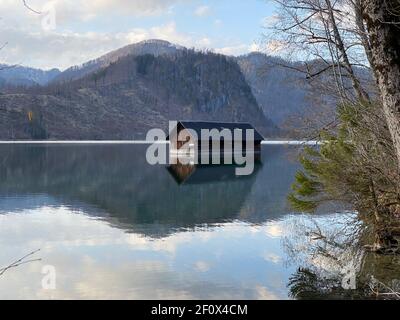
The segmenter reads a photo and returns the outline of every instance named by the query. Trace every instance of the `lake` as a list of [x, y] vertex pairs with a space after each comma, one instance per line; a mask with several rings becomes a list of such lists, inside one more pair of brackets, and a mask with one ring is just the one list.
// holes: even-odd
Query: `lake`
[[[312, 287], [307, 292], [322, 298], [326, 293], [321, 288], [326, 275], [333, 279], [335, 288], [351, 269], [359, 277], [361, 264], [363, 276], [382, 272], [386, 282], [400, 279], [398, 261], [372, 257], [374, 269], [364, 269], [365, 256], [355, 254], [352, 247], [324, 248], [340, 256], [340, 264], [336, 265], [337, 260], [316, 252], [321, 246], [314, 230], [324, 230], [342, 240], [347, 238], [344, 226], [354, 219], [354, 214], [343, 206], [328, 205], [313, 216], [292, 212], [286, 201], [295, 173], [300, 167], [296, 159], [300, 147], [277, 145], [263, 146], [261, 163], [257, 164], [252, 176], [236, 177], [231, 166], [205, 166], [193, 167], [184, 174], [166, 166], [149, 166], [145, 160], [146, 145], [67, 145], [22, 144], [18, 145], [0, 145], [0, 269], [35, 251], [14, 267], [4, 270], [0, 278], [0, 299], [290, 299], [298, 297], [299, 288]], [[53, 286], [45, 287], [50, 273]], [[386, 267], [376, 270], [377, 260]]]

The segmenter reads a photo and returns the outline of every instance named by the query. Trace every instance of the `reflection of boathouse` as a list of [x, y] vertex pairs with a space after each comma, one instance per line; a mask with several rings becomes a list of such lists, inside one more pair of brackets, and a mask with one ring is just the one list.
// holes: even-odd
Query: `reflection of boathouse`
[[255, 165], [253, 174], [249, 176], [236, 176], [236, 170], [237, 166], [233, 165], [185, 165], [180, 163], [168, 166], [168, 170], [175, 180], [179, 185], [184, 184], [194, 184], [194, 185], [211, 183], [220, 182], [234, 182], [239, 180], [252, 179], [252, 176], [256, 175], [257, 171], [261, 168], [261, 163], [257, 162]]
[[[262, 135], [250, 124], [246, 123], [211, 122], [196, 121], [179, 121], [176, 128], [170, 134], [168, 138], [170, 142], [170, 150], [173, 152], [177, 152], [188, 143], [193, 145], [197, 145], [198, 152], [224, 151], [226, 144], [230, 145], [233, 152], [236, 152], [233, 146], [241, 146], [243, 151], [248, 152], [260, 152], [261, 148], [261, 143], [264, 139]], [[205, 137], [201, 134], [205, 132], [201, 130], [206, 130], [216, 133], [217, 139], [212, 140], [211, 135]], [[254, 133], [252, 140], [246, 139], [246, 133], [250, 132]], [[186, 141], [179, 141], [178, 137], [186, 137]]]

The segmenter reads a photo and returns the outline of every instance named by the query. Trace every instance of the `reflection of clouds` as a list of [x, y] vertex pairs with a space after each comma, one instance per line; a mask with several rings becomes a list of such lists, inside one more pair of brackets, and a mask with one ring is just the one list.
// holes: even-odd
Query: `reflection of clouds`
[[[60, 207], [45, 207], [23, 211], [19, 214], [7, 215], [0, 215], [0, 231], [1, 235], [0, 242], [1, 246], [21, 244], [26, 244], [26, 239], [29, 239], [30, 247], [37, 247], [49, 249], [60, 246], [76, 247], [85, 246], [130, 245], [134, 250], [141, 250], [164, 251], [173, 254], [180, 243], [184, 243], [190, 240], [190, 233], [183, 233], [169, 237], [168, 241], [160, 240], [154, 241], [141, 235], [135, 234], [126, 234], [117, 229], [111, 227], [102, 220], [94, 219], [81, 214], [73, 213], [66, 207]], [[23, 234], [23, 237], [16, 237], [15, 234]], [[29, 224], [25, 223], [29, 216]], [[42, 226], [45, 220], [47, 226]], [[19, 239], [22, 243], [17, 243]]]
[[277, 300], [279, 299], [276, 295], [271, 292], [266, 288], [262, 286], [258, 285], [257, 287], [256, 285], [257, 299], [260, 300]]
[[[1, 277], [0, 299], [14, 298], [29, 299], [195, 299], [273, 299], [277, 292], [283, 292], [275, 287], [272, 293], [259, 281], [264, 279], [269, 266], [263, 258], [263, 252], [278, 252], [277, 242], [269, 240], [264, 234], [275, 224], [254, 227], [259, 232], [253, 232], [248, 224], [237, 222], [172, 234], [162, 239], [146, 237], [141, 234], [126, 233], [121, 229], [112, 227], [107, 221], [95, 219], [69, 207], [53, 205], [34, 208], [0, 216], [0, 265], [4, 265], [31, 250], [41, 248], [40, 257], [44, 260], [38, 263], [22, 266], [13, 270]], [[57, 273], [57, 288], [54, 292], [41, 289], [41, 269], [43, 265], [54, 265]], [[286, 287], [283, 280], [280, 287]]]
[[136, 262], [132, 262], [119, 265], [107, 265], [96, 263], [82, 266], [83, 272], [79, 279], [73, 287], [74, 295], [87, 299], [152, 299], [161, 299], [168, 294], [179, 299], [191, 298], [190, 291], [184, 289], [184, 287], [176, 287], [176, 283], [171, 271], [165, 263], [158, 261], [140, 261]]
[[282, 260], [282, 258], [280, 256], [273, 253], [265, 253], [264, 252], [263, 257], [265, 260], [276, 264], [281, 262]]
[[250, 228], [249, 226], [249, 231], [252, 233], [257, 233], [261, 232], [261, 228], [258, 226], [251, 226]]
[[0, 298], [13, 297], [17, 296], [22, 299], [138, 299], [161, 299], [165, 297], [174, 297], [178, 299], [186, 299], [193, 298], [190, 288], [185, 288], [185, 284], [177, 282], [167, 264], [157, 261], [145, 261], [128, 263], [117, 265], [106, 264], [84, 256], [80, 257], [75, 255], [68, 256], [69, 261], [65, 261], [65, 256], [60, 263], [57, 256], [50, 255], [49, 257], [56, 266], [57, 278], [57, 290], [45, 290], [40, 287], [41, 279], [40, 266], [38, 265], [25, 272], [16, 272], [9, 277], [1, 280], [2, 285], [0, 293]]
[[194, 265], [194, 269], [197, 271], [201, 272], [205, 272], [209, 271], [211, 267], [210, 264], [204, 261], [197, 261]]
[[282, 237], [284, 235], [284, 231], [280, 223], [270, 223], [265, 229], [266, 234], [271, 237], [276, 238]]
[[[56, 265], [57, 279], [57, 290], [43, 290], [40, 286], [41, 279], [40, 264], [29, 268], [23, 272], [16, 272], [1, 280], [2, 286], [0, 292], [0, 298], [17, 297], [21, 299], [127, 299], [131, 300], [152, 299], [236, 299], [245, 297], [253, 299], [277, 299], [278, 297], [265, 288], [258, 285], [253, 286], [239, 283], [231, 289], [217, 282], [205, 281], [194, 274], [176, 273], [166, 263], [159, 261], [142, 261], [114, 265], [95, 260], [86, 256], [71, 255], [64, 257], [49, 255], [48, 259]], [[203, 267], [206, 265], [200, 262], [199, 266]]]

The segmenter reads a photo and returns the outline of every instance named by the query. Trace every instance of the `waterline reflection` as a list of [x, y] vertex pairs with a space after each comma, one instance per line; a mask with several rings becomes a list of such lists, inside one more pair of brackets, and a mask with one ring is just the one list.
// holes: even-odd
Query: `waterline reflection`
[[[228, 166], [198, 168], [187, 176], [180, 174], [181, 182], [164, 166], [148, 166], [145, 157], [146, 146], [130, 145], [0, 145], [0, 269], [28, 253], [40, 249], [41, 260], [11, 269], [0, 277], [0, 298], [46, 299], [50, 298], [109, 299], [282, 299], [303, 297], [309, 295], [302, 289], [312, 287], [317, 297], [328, 297], [323, 281], [311, 282], [325, 274], [321, 270], [336, 271], [335, 264], [314, 255], [311, 249], [318, 248], [319, 243], [310, 241], [310, 232], [302, 227], [304, 223], [323, 230], [331, 226], [339, 226], [348, 215], [332, 213], [342, 212], [342, 208], [329, 208], [312, 217], [294, 213], [288, 208], [286, 198], [299, 164], [293, 160], [298, 147], [264, 146], [262, 152], [263, 164], [249, 177], [234, 177]], [[373, 274], [389, 283], [400, 277], [397, 262], [363, 255], [359, 275], [366, 278]], [[44, 265], [54, 266], [57, 274], [56, 290], [44, 290], [41, 285]], [[305, 274], [301, 268], [308, 268]]]
[[[112, 298], [142, 299], [149, 298], [199, 298], [203, 299], [232, 298], [256, 299], [261, 298], [286, 298], [285, 282], [291, 271], [280, 268], [281, 262], [268, 260], [267, 256], [282, 256], [279, 239], [270, 231], [282, 228], [279, 222], [270, 222], [263, 225], [252, 225], [237, 221], [210, 227], [205, 226], [183, 232], [177, 232], [164, 238], [153, 238], [115, 228], [107, 220], [91, 218], [90, 214], [60, 205], [53, 204], [24, 210], [17, 213], [0, 216], [0, 247], [5, 249], [0, 260], [1, 266], [17, 255], [34, 248], [42, 248], [41, 253], [42, 262], [21, 267], [7, 274], [1, 279], [2, 287], [0, 298], [8, 298], [13, 297], [43, 299], [48, 298]], [[47, 291], [40, 288], [42, 264], [55, 266], [57, 273], [57, 290]]]

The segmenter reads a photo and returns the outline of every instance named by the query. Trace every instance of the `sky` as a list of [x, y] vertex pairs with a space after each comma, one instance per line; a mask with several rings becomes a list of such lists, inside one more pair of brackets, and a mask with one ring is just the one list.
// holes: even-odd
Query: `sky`
[[0, 46], [7, 44], [0, 52], [0, 63], [16, 64], [45, 69], [57, 68], [64, 69], [74, 65], [78, 65], [126, 45], [148, 39], [163, 39], [183, 46], [200, 49], [208, 49], [230, 55], [238, 55], [256, 51], [268, 51], [268, 44], [263, 41], [263, 35], [268, 31], [265, 27], [268, 20], [274, 16], [274, 3], [270, 0], [94, 0], [25, 0], [29, 7], [38, 13], [27, 9], [21, 0], [0, 0]]

